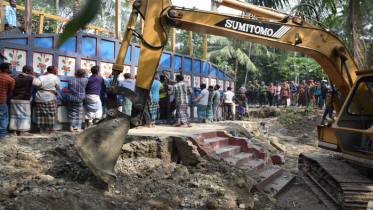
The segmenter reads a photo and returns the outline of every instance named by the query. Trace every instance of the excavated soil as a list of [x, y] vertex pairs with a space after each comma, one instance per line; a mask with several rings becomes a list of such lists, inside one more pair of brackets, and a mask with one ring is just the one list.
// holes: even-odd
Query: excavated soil
[[197, 166], [185, 166], [181, 164], [170, 163], [171, 154], [166, 153], [172, 150], [172, 140], [166, 138], [160, 139], [146, 139], [139, 142], [130, 142], [124, 145], [122, 154], [118, 160], [115, 169], [118, 178], [113, 186], [108, 186], [96, 178], [80, 159], [73, 146], [76, 135], [59, 135], [59, 136], [36, 138], [10, 138], [0, 143], [0, 209], [59, 209], [189, 209], [251, 209], [255, 203], [270, 210], [273, 205], [268, 198], [260, 192], [251, 191], [254, 181], [239, 169], [229, 165], [224, 162], [209, 158], [200, 158]]
[[[129, 136], [115, 167], [115, 172], [118, 177], [114, 185], [109, 186], [97, 179], [81, 160], [73, 146], [76, 136], [72, 134], [63, 134], [41, 137], [10, 138], [0, 142], [0, 210], [27, 209], [104, 209], [251, 209], [278, 210], [292, 209], [319, 210], [327, 209], [301, 178], [297, 168], [298, 156], [301, 152], [311, 153], [317, 152], [333, 154], [317, 147], [317, 139], [316, 126], [321, 120], [321, 111], [315, 111], [297, 121], [290, 124], [280, 124], [275, 116], [280, 111], [275, 108], [255, 109], [249, 119], [254, 123], [234, 122], [222, 122], [218, 125], [228, 125], [227, 131], [232, 134], [249, 138], [253, 143], [263, 147], [273, 154], [283, 154], [286, 162], [281, 167], [297, 176], [296, 181], [276, 199], [269, 197], [264, 193], [253, 188], [255, 182], [243, 171], [222, 161], [206, 157], [200, 157], [196, 152], [196, 148], [189, 142], [182, 138], [164, 137]], [[264, 121], [269, 129], [269, 134], [263, 134], [259, 123]], [[278, 142], [281, 148], [273, 144], [274, 139]]]

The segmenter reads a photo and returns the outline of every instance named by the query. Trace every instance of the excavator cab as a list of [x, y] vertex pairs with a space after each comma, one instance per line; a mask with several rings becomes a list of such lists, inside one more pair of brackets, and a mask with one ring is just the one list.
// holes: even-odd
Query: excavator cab
[[373, 123], [373, 70], [361, 71], [357, 72], [358, 77], [354, 85], [350, 94], [347, 98], [339, 115], [336, 122], [332, 126], [335, 135], [339, 141], [339, 146], [345, 158], [361, 164], [373, 166]]

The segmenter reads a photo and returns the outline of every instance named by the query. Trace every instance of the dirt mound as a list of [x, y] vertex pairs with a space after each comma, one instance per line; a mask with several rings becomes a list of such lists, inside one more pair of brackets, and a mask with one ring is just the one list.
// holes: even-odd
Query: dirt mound
[[167, 162], [159, 158], [145, 157], [140, 157], [141, 152], [134, 150], [135, 158], [128, 158], [128, 148], [134, 148], [140, 145], [153, 151], [158, 150], [154, 154], [164, 157], [170, 146], [169, 140], [164, 143], [158, 139], [145, 141], [129, 146], [124, 145], [123, 155], [119, 157], [115, 170], [118, 178], [113, 186], [108, 186], [96, 178], [81, 160], [73, 147], [74, 135], [60, 135], [60, 136], [40, 138], [12, 138], [0, 143], [0, 209], [121, 209], [225, 209], [252, 208], [254, 204], [254, 198], [250, 192], [254, 182], [240, 170], [221, 161], [207, 158], [195, 166], [188, 166]]

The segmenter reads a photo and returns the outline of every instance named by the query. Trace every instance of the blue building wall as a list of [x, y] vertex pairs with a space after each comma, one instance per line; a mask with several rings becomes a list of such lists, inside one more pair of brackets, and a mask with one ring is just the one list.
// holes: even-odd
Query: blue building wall
[[[60, 34], [15, 35], [0, 35], [0, 49], [8, 59], [6, 62], [12, 63], [14, 73], [21, 72], [23, 65], [30, 65], [34, 67], [34, 71], [41, 75], [46, 71], [46, 67], [52, 65], [58, 68], [58, 75], [61, 80], [63, 88], [60, 93], [63, 97], [67, 92], [67, 87], [69, 79], [74, 77], [76, 69], [86, 69], [86, 76], [90, 77], [90, 68], [95, 65], [100, 66], [100, 74], [104, 77], [109, 76], [112, 70], [112, 66], [115, 62], [120, 48], [121, 40], [114, 39], [85, 33], [79, 33], [70, 38], [61, 46], [57, 49], [57, 44]], [[199, 88], [200, 83], [205, 83], [208, 85], [220, 84], [222, 91], [229, 87], [235, 88], [235, 80], [215, 65], [199, 59], [170, 52], [164, 51], [161, 58], [159, 66], [159, 72], [167, 73], [171, 78], [175, 78], [181, 67], [184, 71], [185, 81], [190, 84], [192, 88]], [[124, 73], [131, 73], [131, 75], [136, 75], [140, 50], [140, 46], [132, 43], [129, 47], [125, 60], [123, 64], [125, 68]], [[57, 107], [56, 128], [61, 129], [68, 125], [67, 112], [67, 107], [58, 100]], [[189, 111], [192, 119], [196, 117], [196, 108], [191, 102]], [[199, 92], [195, 92], [192, 98], [197, 96]], [[119, 79], [123, 79], [123, 74], [121, 74]]]

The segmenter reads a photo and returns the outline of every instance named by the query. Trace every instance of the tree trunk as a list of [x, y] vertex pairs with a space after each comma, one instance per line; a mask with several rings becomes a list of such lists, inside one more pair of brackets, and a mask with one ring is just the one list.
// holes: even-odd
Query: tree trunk
[[55, 6], [56, 14], [59, 15], [59, 0], [55, 0]]
[[75, 16], [79, 13], [80, 9], [80, 5], [82, 0], [74, 0], [73, 12], [73, 16]]
[[[251, 58], [251, 54], [252, 42], [250, 42], [249, 52], [248, 56], [250, 60]], [[249, 69], [246, 70], [245, 82], [244, 83], [246, 88], [247, 81], [248, 71], [248, 70]]]
[[235, 66], [234, 75], [235, 81], [237, 77], [238, 65], [238, 59], [239, 58], [235, 57]]

